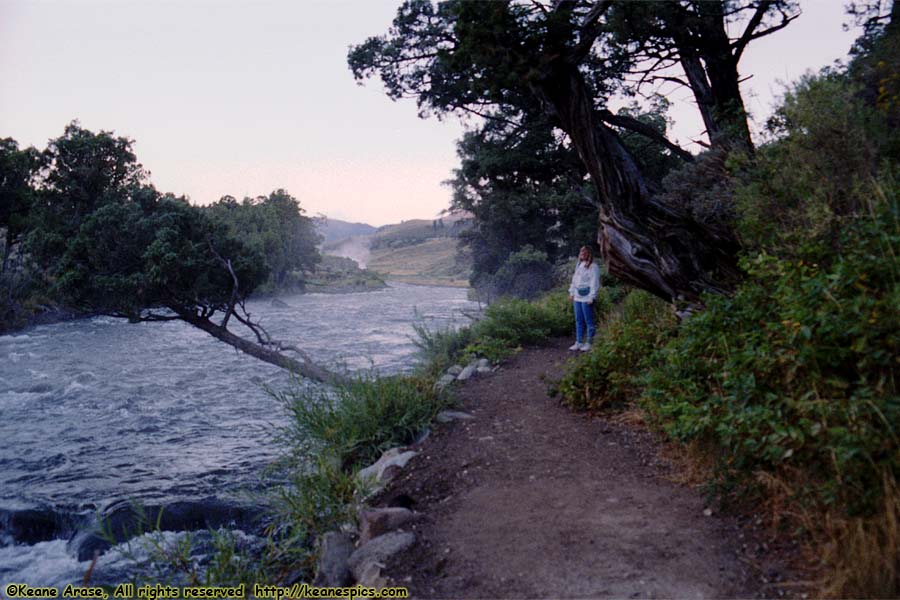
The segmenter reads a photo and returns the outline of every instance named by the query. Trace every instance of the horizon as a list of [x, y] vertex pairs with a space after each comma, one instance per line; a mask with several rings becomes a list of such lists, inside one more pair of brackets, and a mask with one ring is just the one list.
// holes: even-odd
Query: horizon
[[[399, 1], [312, 0], [300, 3], [272, 0], [249, 4], [237, 1], [156, 2], [151, 7], [136, 0], [41, 0], [0, 0], [0, 75], [7, 84], [0, 93], [0, 136], [15, 138], [21, 146], [43, 148], [73, 120], [94, 131], [105, 130], [134, 140], [134, 151], [159, 191], [187, 196], [193, 204], [210, 204], [223, 196], [258, 197], [281, 187], [297, 198], [307, 214], [379, 226], [437, 215], [449, 207], [451, 191], [444, 183], [458, 165], [455, 143], [466, 127], [457, 117], [421, 119], [414, 101], [390, 101], [378, 80], [356, 85], [346, 63], [347, 48], [388, 30]], [[843, 3], [801, 1], [804, 14], [785, 30], [753, 42], [741, 62], [744, 95], [757, 137], [785, 83], [846, 57], [857, 30], [844, 31]], [[703, 127], [687, 92], [670, 93], [673, 138], [694, 151]]]

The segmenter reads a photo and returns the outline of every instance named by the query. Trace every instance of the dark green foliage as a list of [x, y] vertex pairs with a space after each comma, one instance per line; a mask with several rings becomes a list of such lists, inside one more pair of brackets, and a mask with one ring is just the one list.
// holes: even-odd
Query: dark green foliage
[[45, 171], [39, 185], [40, 193], [33, 207], [33, 220], [28, 249], [42, 266], [52, 265], [64, 252], [69, 239], [76, 234], [83, 221], [96, 210], [110, 204], [122, 204], [128, 202], [135, 190], [146, 184], [147, 176], [133, 152], [133, 141], [127, 138], [114, 136], [112, 132], [103, 131], [94, 133], [73, 122], [66, 127], [63, 135], [51, 141], [42, 155]]
[[177, 311], [225, 310], [232, 297], [232, 276], [222, 263], [222, 259], [231, 261], [231, 267], [241, 284], [241, 295], [246, 296], [265, 279], [266, 274], [262, 259], [226, 233], [224, 228], [213, 223], [197, 208], [180, 199], [161, 196], [151, 188], [141, 188], [120, 203], [111, 203], [96, 210], [84, 219], [76, 234], [69, 238], [64, 252], [51, 272], [55, 282], [54, 288], [68, 304], [75, 307], [139, 319], [144, 308], [167, 307]]
[[601, 315], [608, 315], [599, 328], [591, 351], [570, 361], [566, 374], [554, 387], [554, 392], [560, 396], [563, 404], [575, 410], [595, 410], [612, 407], [620, 408], [630, 400], [641, 387], [639, 379], [641, 372], [653, 363], [652, 353], [674, 333], [675, 321], [671, 305], [665, 303], [643, 291], [633, 291], [628, 294], [617, 309], [610, 310], [611, 304], [607, 288], [602, 288], [596, 303], [601, 305]]
[[[544, 260], [554, 262], [561, 257], [576, 254], [580, 246], [589, 243], [595, 236], [597, 210], [589, 201], [582, 167], [574, 151], [557, 136], [544, 118], [534, 118], [524, 128], [513, 128], [495, 121], [489, 122], [480, 130], [467, 133], [459, 143], [457, 151], [461, 162], [451, 183], [454, 191], [453, 206], [473, 214], [473, 228], [461, 236], [462, 245], [469, 251], [473, 260], [471, 281], [476, 290], [488, 301], [503, 295], [520, 295], [510, 286], [518, 260], [510, 256], [528, 247], [544, 255]], [[522, 297], [532, 296], [531, 288], [546, 289], [552, 285], [549, 276], [522, 290]], [[507, 272], [499, 273], [505, 267]]]
[[[0, 155], [2, 166], [3, 224], [7, 232], [6, 256], [11, 242], [26, 236], [26, 243], [16, 257], [28, 256], [36, 265], [31, 270], [51, 298], [75, 310], [122, 315], [134, 320], [161, 317], [146, 310], [165, 307], [180, 315], [192, 315], [205, 320], [217, 312], [224, 314], [267, 281], [272, 288], [285, 287], [294, 273], [313, 270], [320, 258], [316, 245], [320, 241], [311, 219], [303, 215], [299, 203], [284, 190], [239, 203], [228, 197], [209, 208], [193, 207], [184, 199], [158, 193], [147, 181], [147, 175], [133, 153], [133, 141], [105, 131], [93, 133], [74, 122], [40, 154], [33, 150], [19, 151], [13, 140], [3, 140]], [[25, 294], [21, 289], [11, 301], [21, 302]]]
[[5, 244], [3, 249], [4, 271], [9, 253], [12, 247], [19, 242], [22, 235], [29, 227], [29, 217], [35, 198], [33, 183], [40, 165], [40, 154], [33, 148], [20, 150], [16, 141], [11, 138], [0, 139], [0, 229], [5, 229]]
[[897, 136], [886, 124], [883, 114], [864, 105], [858, 96], [859, 86], [841, 73], [826, 72], [819, 76], [804, 78], [786, 95], [783, 104], [769, 121], [770, 132], [777, 140], [760, 149], [755, 165], [746, 169], [736, 192], [736, 203], [740, 213], [739, 232], [746, 245], [755, 250], [763, 249], [778, 256], [823, 263], [842, 251], [840, 232], [869, 210], [865, 206], [872, 194], [871, 185], [886, 156], [884, 151]]
[[545, 253], [534, 249], [529, 245], [525, 245], [521, 250], [511, 253], [494, 274], [482, 274], [473, 277], [475, 287], [481, 300], [491, 302], [498, 298], [505, 297], [511, 297], [523, 299], [530, 299], [534, 298], [551, 287], [553, 282], [553, 267]]
[[10, 138], [0, 139], [0, 235], [3, 239], [0, 243], [0, 322], [0, 331], [18, 324], [24, 319], [28, 302], [34, 300], [36, 279], [32, 268], [22, 248], [22, 238], [32, 225], [32, 211], [36, 196], [33, 183], [40, 166], [40, 154], [33, 148], [20, 150], [16, 141]]
[[744, 264], [751, 276], [732, 298], [709, 298], [707, 310], [688, 319], [675, 339], [655, 357], [656, 366], [649, 371], [644, 403], [672, 435], [682, 440], [703, 439], [719, 447], [726, 472], [746, 475], [758, 470], [777, 472], [791, 466], [802, 468], [811, 480], [809, 492], [829, 503], [838, 501], [854, 511], [871, 510], [879, 503], [883, 470], [900, 476], [900, 457], [896, 452], [900, 427], [900, 390], [897, 377], [900, 370], [900, 264], [896, 253], [900, 248], [900, 237], [897, 186], [879, 188], [890, 201], [873, 200], [872, 215], [861, 215], [837, 236], [842, 253], [829, 257], [827, 266], [760, 255]]
[[36, 186], [27, 249], [41, 268], [51, 294], [65, 304], [80, 310], [102, 312], [138, 319], [144, 309], [162, 307], [198, 313], [223, 309], [232, 298], [233, 278], [223, 263], [228, 262], [241, 283], [239, 298], [245, 297], [266, 277], [261, 259], [183, 199], [161, 194], [146, 183], [146, 175], [132, 150], [133, 141], [106, 132], [94, 133], [73, 123], [66, 127], [64, 135], [50, 142], [42, 157], [47, 169]]
[[493, 362], [498, 362], [516, 352], [521, 346], [541, 344], [552, 338], [570, 334], [574, 329], [574, 316], [573, 309], [565, 291], [557, 289], [532, 302], [519, 299], [503, 298], [487, 307], [482, 318], [469, 326], [457, 329], [432, 332], [421, 326], [415, 328], [419, 338], [414, 341], [419, 348], [425, 372], [434, 377], [454, 363], [465, 362], [477, 356], [487, 358]]
[[336, 458], [344, 468], [363, 466], [375, 460], [385, 450], [398, 445], [409, 444], [445, 404], [432, 388], [433, 382], [426, 378], [403, 376], [379, 377], [372, 375], [363, 375], [329, 390], [304, 388], [298, 384], [286, 392], [273, 394], [287, 407], [291, 420], [284, 437], [300, 463], [320, 454]]
[[312, 272], [321, 259], [317, 246], [321, 241], [321, 236], [317, 233], [313, 219], [306, 216], [298, 201], [282, 188], [264, 197], [246, 198], [240, 203], [228, 195], [206, 209], [213, 220], [224, 225], [230, 235], [240, 240], [257, 254], [263, 257], [269, 274], [268, 288], [276, 290], [303, 284], [302, 272]]

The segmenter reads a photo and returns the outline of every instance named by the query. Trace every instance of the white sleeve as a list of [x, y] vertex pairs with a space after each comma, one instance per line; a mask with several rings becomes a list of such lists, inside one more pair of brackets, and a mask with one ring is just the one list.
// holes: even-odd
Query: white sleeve
[[577, 286], [576, 283], [576, 279], [578, 275], [578, 267], [581, 263], [579, 262], [574, 271], [571, 283], [569, 287], [569, 295], [574, 296], [576, 295], [576, 290]]
[[588, 302], [593, 302], [597, 295], [599, 291], [600, 269], [598, 264], [594, 262], [591, 266], [590, 292], [588, 298]]

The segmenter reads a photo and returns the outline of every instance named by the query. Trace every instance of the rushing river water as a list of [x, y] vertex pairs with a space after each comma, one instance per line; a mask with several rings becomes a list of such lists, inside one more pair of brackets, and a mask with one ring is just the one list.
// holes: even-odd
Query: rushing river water
[[[180, 322], [130, 324], [121, 319], [98, 318], [41, 326], [0, 339], [0, 583], [25, 582], [35, 585], [57, 585], [79, 580], [88, 564], [68, 540], [98, 512], [130, 499], [152, 506], [180, 506], [213, 512], [232, 505], [222, 499], [239, 498], [244, 491], [258, 486], [258, 474], [279, 452], [272, 438], [273, 428], [285, 422], [283, 407], [262, 388], [285, 389], [291, 382], [285, 371], [238, 352], [201, 331]], [[467, 320], [463, 313], [475, 308], [462, 289], [394, 284], [387, 289], [370, 293], [300, 295], [282, 299], [287, 306], [278, 307], [267, 301], [250, 302], [249, 309], [276, 339], [289, 341], [306, 350], [319, 363], [356, 370], [373, 368], [383, 373], [401, 372], [414, 366], [413, 323], [420, 322], [433, 329], [462, 324]]]

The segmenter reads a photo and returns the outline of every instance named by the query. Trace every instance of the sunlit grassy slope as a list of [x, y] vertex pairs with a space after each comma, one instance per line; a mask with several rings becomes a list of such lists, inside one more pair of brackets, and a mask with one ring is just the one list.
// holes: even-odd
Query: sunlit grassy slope
[[372, 250], [366, 267], [387, 279], [411, 283], [467, 287], [470, 268], [469, 262], [458, 263], [456, 253], [457, 242], [455, 238], [444, 237], [429, 239], [420, 243], [395, 248], [383, 247]]

